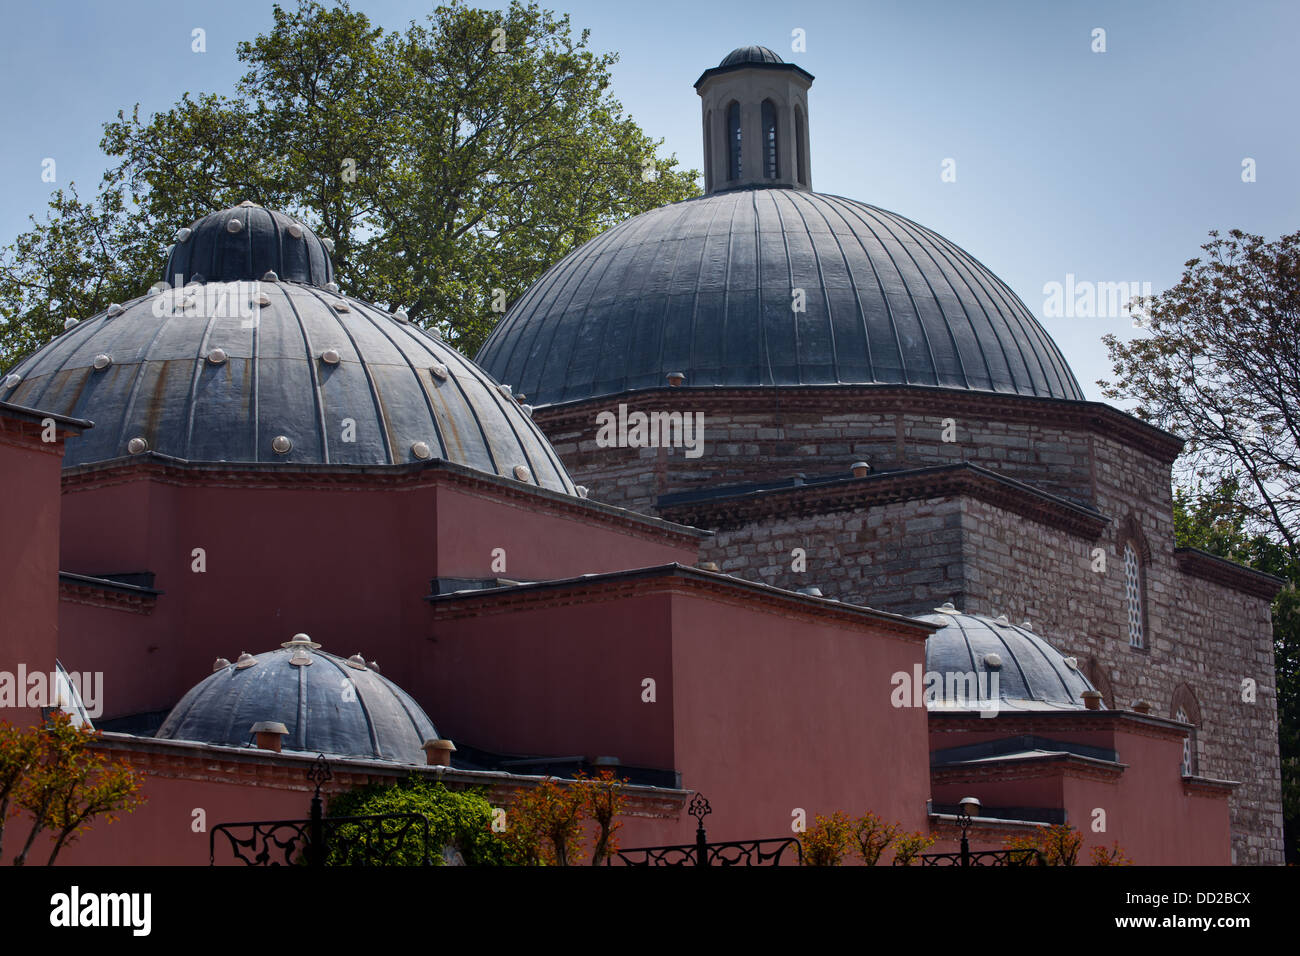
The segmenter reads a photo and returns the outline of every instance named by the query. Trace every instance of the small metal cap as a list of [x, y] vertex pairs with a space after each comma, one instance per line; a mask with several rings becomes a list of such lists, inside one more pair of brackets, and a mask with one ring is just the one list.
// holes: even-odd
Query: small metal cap
[[149, 446], [148, 442], [145, 438], [137, 436], [130, 439], [127, 444], [127, 450], [129, 454], [134, 455], [141, 454], [148, 450]]
[[990, 652], [984, 655], [984, 662], [989, 669], [1000, 669], [1002, 666], [1002, 658], [996, 652]]
[[1078, 665], [1076, 657], [1065, 657], [1063, 659], [1066, 666], [1073, 670], [1078, 670]]
[[124, 310], [123, 306], [118, 303], [111, 303], [106, 311], [107, 318], [112, 318], [121, 314]]
[[64, 329], [65, 331], [69, 330], [78, 324], [79, 319], [73, 318], [67, 318], [64, 323]]
[[511, 386], [507, 384], [498, 385], [498, 390], [503, 397], [508, 398], [513, 398]]
[[300, 224], [295, 222], [290, 224], [287, 230], [290, 236], [296, 239], [303, 237], [303, 228]]
[[519, 406], [523, 412], [527, 417], [532, 418], [533, 416], [534, 407], [530, 404], [523, 403]]
[[1010, 626], [1009, 617], [1005, 614], [1003, 614], [994, 619], [994, 623], [1003, 626]]
[[16, 373], [5, 376], [2, 384], [4, 388], [16, 388], [22, 381], [22, 376]]
[[182, 243], [186, 242], [192, 234], [192, 230], [188, 227], [182, 227], [177, 230], [175, 237], [177, 242]]
[[261, 281], [268, 282], [278, 282], [279, 280], [278, 274], [272, 270], [268, 270], [262, 277]]
[[228, 221], [226, 225], [227, 231], [231, 233], [239, 233], [243, 228], [243, 224], [241, 220], [235, 218]]
[[288, 729], [282, 722], [264, 721], [260, 721], [253, 724], [250, 732], [255, 733], [265, 733], [288, 734]]
[[575, 485], [575, 491], [580, 498], [587, 498], [590, 490], [585, 486], [579, 485]]
[[270, 305], [271, 301], [269, 295], [263, 292], [257, 292], [250, 298], [250, 306], [262, 307]]
[[429, 444], [423, 441], [415, 441], [411, 447], [411, 451], [415, 458], [422, 460], [426, 460], [430, 458], [432, 453]]
[[292, 442], [287, 436], [279, 435], [274, 438], [271, 444], [273, 451], [277, 454], [283, 455], [291, 451], [293, 446]]
[[171, 288], [165, 281], [160, 281], [153, 284], [149, 290], [151, 294], [161, 294], [167, 291]]
[[240, 207], [248, 207], [259, 208], [258, 204], [255, 203], [250, 200], [246, 199], [239, 204]]
[[515, 478], [520, 481], [530, 481], [532, 477], [529, 467], [521, 464], [514, 466], [513, 473]]
[[218, 657], [214, 662], [212, 670], [214, 672], [227, 668], [231, 666], [231, 662], [227, 659], [223, 657]]
[[246, 652], [241, 652], [236, 661], [235, 665], [236, 669], [245, 669], [258, 663], [254, 656]]
[[227, 361], [228, 356], [224, 349], [218, 347], [212, 349], [207, 356], [207, 361], [214, 365], [219, 365], [223, 364]]
[[339, 285], [332, 281], [326, 283], [323, 287], [325, 291], [336, 294], [339, 292]]
[[407, 311], [403, 308], [398, 308], [393, 314], [394, 319], [398, 322], [404, 324], [409, 324], [409, 316]]
[[666, 377], [669, 384], [673, 387], [678, 387], [682, 385], [685, 379], [684, 373], [677, 371], [668, 373]]
[[851, 466], [851, 471], [854, 477], [865, 477], [870, 473], [871, 469], [870, 464], [864, 461], [856, 461]]
[[326, 250], [332, 255], [335, 250], [335, 244], [333, 240], [329, 238], [323, 238], [321, 241]]
[[358, 652], [346, 660], [346, 664], [354, 669], [363, 670], [367, 669], [366, 663], [362, 655]]
[[94, 358], [92, 364], [96, 370], [104, 370], [112, 364], [112, 357], [105, 353], [99, 353]]
[[330, 302], [331, 308], [340, 313], [345, 313], [351, 311], [350, 307], [347, 302], [341, 299]]
[[328, 365], [338, 365], [341, 360], [341, 356], [338, 350], [330, 347], [321, 353], [321, 360]]
[[448, 379], [449, 375], [448, 367], [442, 363], [436, 363], [430, 367], [431, 374], [436, 378], [444, 381]]
[[934, 610], [939, 613], [950, 614], [954, 615], [960, 613], [952, 602], [946, 602]]
[[317, 649], [321, 647], [321, 644], [312, 640], [308, 634], [300, 632], [294, 635], [290, 641], [282, 642], [280, 646], [283, 648], [290, 648], [302, 646]]

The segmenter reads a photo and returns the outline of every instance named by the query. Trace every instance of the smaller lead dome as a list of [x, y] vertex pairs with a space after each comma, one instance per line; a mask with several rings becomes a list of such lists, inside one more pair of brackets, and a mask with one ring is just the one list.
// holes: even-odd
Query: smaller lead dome
[[334, 274], [328, 244], [303, 225], [287, 216], [246, 201], [239, 206], [212, 213], [180, 231], [164, 271], [164, 282], [175, 287], [190, 281], [212, 282], [257, 281], [273, 271], [281, 280], [323, 287], [333, 281]]
[[371, 668], [359, 669], [354, 662], [323, 651], [307, 635], [297, 635], [278, 649], [252, 657], [242, 653], [237, 664], [222, 666], [193, 687], [171, 711], [156, 737], [235, 747], [251, 746], [253, 724], [265, 722], [281, 722], [289, 729], [283, 741], [284, 750], [374, 759], [406, 764], [426, 764], [423, 742], [440, 737], [424, 710], [401, 688]]
[[780, 56], [770, 49], [759, 45], [749, 45], [740, 47], [732, 51], [719, 63], [720, 67], [732, 66], [747, 63], [769, 63], [780, 64], [784, 62]]

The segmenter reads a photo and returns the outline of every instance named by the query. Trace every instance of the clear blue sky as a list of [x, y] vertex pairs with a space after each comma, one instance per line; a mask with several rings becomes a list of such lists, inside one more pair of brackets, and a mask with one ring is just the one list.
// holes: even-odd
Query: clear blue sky
[[[1126, 318], [1045, 318], [1043, 286], [1051, 281], [1148, 282], [1158, 291], [1173, 283], [1211, 229], [1240, 228], [1272, 238], [1300, 228], [1300, 127], [1295, 80], [1300, 41], [1300, 4], [1293, 0], [974, 3], [961, 0], [726, 3], [559, 0], [541, 5], [570, 14], [576, 28], [590, 27], [592, 49], [618, 51], [614, 92], [642, 127], [691, 168], [701, 166], [699, 106], [691, 83], [735, 46], [760, 42], [816, 75], [809, 101], [814, 187], [900, 212], [950, 238], [999, 274], [1040, 318], [1062, 348], [1090, 398], [1101, 398], [1094, 381], [1108, 373], [1101, 334], [1135, 334]], [[0, 142], [0, 244], [12, 241], [32, 213], [42, 214], [51, 186], [41, 180], [42, 159], [55, 158], [59, 186], [72, 181], [91, 193], [106, 165], [98, 146], [103, 122], [138, 102], [145, 113], [169, 107], [184, 92], [230, 92], [242, 72], [233, 48], [271, 25], [271, 3], [249, 0], [82, 0], [24, 5], [5, 0], [0, 60], [4, 138]], [[388, 29], [425, 17], [433, 4], [411, 0], [359, 0], [351, 5]], [[192, 28], [207, 30], [207, 53], [191, 53]], [[957, 182], [941, 183], [940, 165], [946, 157], [956, 160]], [[1257, 162], [1257, 182], [1241, 182], [1244, 157]], [[1092, 53], [1092, 30], [1106, 30], [1106, 53]], [[805, 30], [807, 52], [791, 52], [791, 32]]]

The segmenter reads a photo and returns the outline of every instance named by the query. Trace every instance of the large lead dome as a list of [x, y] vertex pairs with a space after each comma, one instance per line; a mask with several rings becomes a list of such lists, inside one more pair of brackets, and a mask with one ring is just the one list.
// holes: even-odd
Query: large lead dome
[[941, 236], [897, 214], [849, 199], [812, 192], [807, 119], [809, 74], [760, 47], [741, 47], [703, 74], [695, 86], [702, 99], [706, 196], [649, 211], [602, 233], [555, 265], [514, 304], [476, 358], [486, 370], [546, 405], [662, 386], [669, 373], [683, 372], [686, 387], [869, 384], [930, 386], [1075, 400], [1085, 398], [1056, 345], [1013, 291], [971, 255]]
[[80, 322], [13, 368], [0, 382], [0, 400], [92, 421], [95, 426], [67, 445], [64, 462], [67, 467], [150, 453], [201, 462], [275, 462], [288, 464], [393, 465], [437, 458], [570, 494], [575, 487], [548, 442], [516, 399], [466, 357], [397, 314], [340, 294], [333, 283], [327, 243], [287, 217], [247, 204], [207, 216], [180, 232], [165, 273], [168, 280], [149, 294]]

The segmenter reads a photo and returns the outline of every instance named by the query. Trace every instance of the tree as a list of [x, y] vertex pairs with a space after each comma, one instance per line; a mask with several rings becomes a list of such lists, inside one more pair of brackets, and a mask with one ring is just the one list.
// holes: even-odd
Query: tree
[[14, 865], [24, 865], [38, 835], [47, 830], [52, 831], [54, 842], [46, 865], [52, 865], [63, 847], [72, 843], [89, 828], [91, 820], [102, 815], [111, 824], [119, 812], [132, 812], [145, 799], [138, 794], [144, 779], [121, 760], [110, 763], [104, 755], [89, 748], [99, 733], [87, 727], [76, 727], [69, 714], [55, 710], [43, 725], [28, 732], [34, 743], [35, 755], [17, 789], [16, 803], [33, 816], [33, 826], [22, 849], [13, 861]]
[[596, 832], [591, 860], [591, 866], [601, 865], [618, 850], [616, 834], [622, 823], [617, 818], [626, 803], [626, 796], [622, 791], [627, 779], [616, 778], [612, 770], [605, 768], [594, 778], [590, 778], [581, 770], [574, 775], [579, 780], [585, 793], [583, 811], [595, 825]]
[[1185, 483], [1236, 478], [1236, 501], [1249, 533], [1267, 533], [1286, 548], [1292, 562], [1300, 561], [1300, 231], [1268, 243], [1263, 238], [1232, 229], [1227, 240], [1211, 231], [1205, 257], [1188, 260], [1180, 282], [1162, 294], [1140, 299], [1137, 307], [1150, 334], [1122, 343], [1113, 334], [1103, 337], [1118, 381], [1100, 382], [1107, 397], [1136, 400], [1135, 415], [1188, 439], [1179, 467]]
[[534, 787], [517, 789], [507, 812], [507, 826], [503, 836], [515, 862], [522, 865], [568, 866], [574, 864], [581, 850], [583, 809], [587, 799], [582, 782], [568, 782], [562, 787], [555, 778], [547, 777]]
[[30, 770], [40, 755], [39, 736], [31, 731], [26, 731], [0, 720], [0, 851], [2, 851], [5, 824], [9, 814], [11, 803]]
[[854, 846], [854, 821], [843, 811], [835, 811], [829, 818], [818, 814], [815, 818], [815, 825], [805, 833], [802, 843], [803, 854], [802, 861], [804, 866], [838, 866]]
[[472, 355], [507, 305], [558, 258], [625, 217], [698, 194], [697, 173], [655, 153], [661, 143], [646, 136], [608, 91], [615, 55], [589, 52], [587, 30], [575, 38], [568, 19], [515, 0], [503, 11], [476, 10], [455, 0], [404, 31], [386, 33], [343, 2], [328, 8], [313, 0], [301, 0], [295, 11], [276, 6], [270, 31], [238, 46], [237, 56], [248, 68], [232, 97], [185, 93], [172, 108], [149, 118], [125, 109], [106, 125], [101, 147], [113, 162], [93, 199], [81, 199], [74, 187], [54, 194], [47, 215], [0, 252], [0, 369], [61, 331], [66, 317], [82, 318], [143, 291], [160, 270], [176, 229], [207, 213], [248, 199], [292, 214], [335, 243], [334, 260], [344, 292], [392, 308], [403, 305], [416, 323], [435, 328], [462, 351]]
[[882, 854], [894, 841], [900, 830], [900, 824], [896, 823], [887, 824], [872, 812], [868, 812], [855, 823], [853, 829], [853, 837], [857, 853], [866, 866], [876, 866]]

